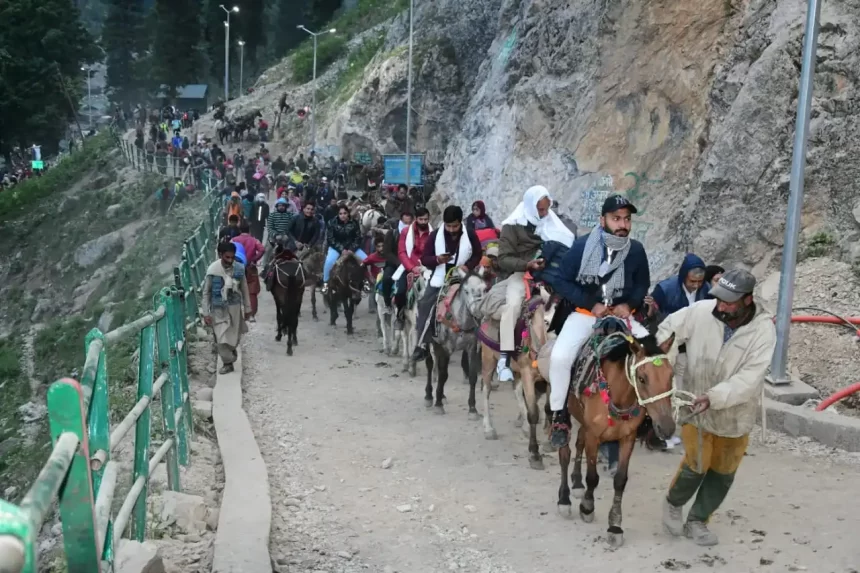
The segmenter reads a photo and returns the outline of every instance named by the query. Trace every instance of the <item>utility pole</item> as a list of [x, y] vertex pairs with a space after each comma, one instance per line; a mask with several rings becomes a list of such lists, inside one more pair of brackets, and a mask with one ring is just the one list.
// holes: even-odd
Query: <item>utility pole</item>
[[414, 12], [414, 0], [410, 0], [409, 19], [408, 69], [407, 92], [407, 111], [406, 134], [406, 179], [405, 183], [408, 191], [411, 181], [411, 138], [412, 88], [413, 64], [413, 34]]
[[801, 224], [806, 156], [812, 97], [821, 4], [821, 0], [808, 0], [807, 15], [803, 48], [792, 162], [790, 177], [790, 193], [788, 202], [776, 321], [776, 330], [777, 338], [771, 366], [771, 373], [767, 380], [772, 384], [779, 385], [791, 384], [791, 380], [787, 373], [788, 350], [798, 245]]
[[243, 94], [243, 73], [244, 51], [245, 42], [239, 39], [238, 44], [240, 47], [240, 74], [239, 91], [238, 95], [240, 98]]
[[224, 82], [225, 104], [229, 101], [229, 48], [230, 26], [230, 19], [231, 13], [239, 13], [239, 6], [234, 6], [228, 10], [224, 5], [220, 5], [220, 8], [227, 14], [227, 18], [224, 23], [225, 27], [225, 71]]
[[301, 24], [296, 27], [306, 32], [313, 37], [313, 70], [312, 89], [311, 132], [311, 150], [314, 150], [316, 146], [316, 132], [315, 127], [316, 105], [316, 81], [317, 59], [317, 37], [327, 33], [336, 33], [336, 28], [314, 33]]

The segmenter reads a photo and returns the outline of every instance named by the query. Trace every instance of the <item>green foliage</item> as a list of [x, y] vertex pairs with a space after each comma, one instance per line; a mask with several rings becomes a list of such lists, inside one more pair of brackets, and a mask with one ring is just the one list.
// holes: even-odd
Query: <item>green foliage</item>
[[350, 37], [385, 21], [395, 16], [409, 7], [409, 0], [359, 0], [358, 4], [354, 9], [344, 12], [330, 25], [338, 30], [338, 34]]
[[34, 351], [35, 373], [36, 377], [50, 383], [60, 378], [70, 376], [74, 370], [80, 371], [84, 362], [84, 340], [87, 332], [95, 326], [96, 319], [79, 316], [75, 316], [64, 319], [58, 319], [49, 323], [39, 331], [34, 341]]
[[103, 132], [86, 140], [85, 145], [71, 156], [67, 157], [52, 168], [47, 170], [41, 177], [35, 177], [27, 180], [10, 190], [0, 193], [0, 220], [6, 220], [19, 215], [43, 199], [49, 196], [67, 189], [71, 182], [76, 181], [89, 171], [103, 165], [109, 160], [107, 156], [108, 152], [114, 148], [113, 136], [107, 132]]
[[21, 375], [21, 370], [19, 354], [19, 345], [10, 339], [0, 340], [0, 380], [7, 380], [16, 378]]
[[96, 60], [97, 52], [93, 39], [82, 26], [76, 6], [67, 0], [3, 0], [0, 4], [0, 153], [7, 153], [15, 146], [28, 147], [36, 142], [44, 146], [43, 153], [47, 154], [56, 149], [58, 141], [65, 135], [67, 123], [74, 118], [76, 110], [71, 108], [62, 88], [61, 76], [73, 102], [78, 101], [84, 82], [79, 81], [82, 64]]
[[107, 81], [112, 91], [111, 97], [112, 101], [121, 105], [127, 110], [140, 101], [144, 73], [137, 56], [144, 53], [147, 46], [145, 41], [144, 30], [145, 21], [143, 0], [109, 0], [102, 41], [106, 51]]
[[325, 24], [330, 21], [341, 6], [341, 0], [306, 0], [305, 5], [305, 20], [304, 24], [313, 31], [324, 28]]
[[[317, 76], [321, 75], [328, 67], [342, 56], [348, 41], [340, 35], [327, 34], [318, 38], [317, 55]], [[293, 57], [293, 80], [300, 83], [305, 83], [313, 79], [313, 65], [314, 61], [313, 42], [309, 40], [297, 49]]]
[[196, 83], [201, 77], [201, 59], [199, 50], [200, 30], [200, 3], [196, 0], [156, 0], [155, 9], [156, 26], [153, 41], [153, 66], [152, 75], [156, 82], [168, 86], [168, 93], [174, 93], [176, 87], [190, 83]]
[[367, 66], [378, 53], [385, 41], [385, 34], [381, 33], [364, 40], [359, 46], [350, 52], [347, 60], [346, 67], [338, 77], [336, 87], [336, 93], [338, 98], [345, 96], [348, 97], [351, 93], [353, 86], [358, 83], [363, 76]]
[[815, 258], [824, 256], [828, 254], [835, 243], [834, 238], [825, 232], [819, 232], [814, 235], [807, 241], [802, 258]]

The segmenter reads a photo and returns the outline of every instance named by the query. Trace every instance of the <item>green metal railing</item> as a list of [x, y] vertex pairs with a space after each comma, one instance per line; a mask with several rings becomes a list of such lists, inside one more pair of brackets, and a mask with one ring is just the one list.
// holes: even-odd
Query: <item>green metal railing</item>
[[[165, 459], [169, 489], [181, 491], [179, 466], [189, 463], [189, 441], [193, 431], [187, 371], [186, 329], [199, 321], [197, 301], [208, 264], [213, 256], [222, 203], [218, 185], [210, 176], [203, 182], [207, 214], [183, 246], [181, 262], [174, 270], [174, 284], [161, 289], [154, 297], [153, 310], [134, 321], [104, 334], [95, 328], [85, 337], [85, 362], [79, 382], [68, 378], [55, 381], [47, 391], [48, 420], [53, 449], [46, 464], [18, 506], [0, 499], [0, 573], [38, 572], [38, 533], [57, 499], [62, 523], [65, 554], [69, 573], [98, 573], [102, 562], [113, 563], [114, 542], [127, 532], [139, 542], [145, 539], [148, 479], [160, 462]], [[133, 336], [139, 336], [137, 403], [118, 425], [110, 427], [107, 361], [111, 345]], [[134, 427], [133, 485], [115, 516], [112, 511], [120, 466], [110, 456]], [[163, 443], [151, 454], [151, 406], [157, 396], [160, 400]]]

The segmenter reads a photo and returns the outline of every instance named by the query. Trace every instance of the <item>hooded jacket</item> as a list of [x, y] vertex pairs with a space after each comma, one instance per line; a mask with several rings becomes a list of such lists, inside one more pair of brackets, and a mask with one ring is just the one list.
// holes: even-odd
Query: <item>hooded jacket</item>
[[[690, 253], [686, 255], [680, 267], [678, 274], [670, 277], [658, 283], [651, 294], [661, 313], [670, 314], [688, 306], [689, 302], [683, 283], [690, 271], [697, 269], [704, 270], [706, 266], [703, 260], [695, 254]], [[710, 289], [708, 284], [704, 283], [696, 292], [694, 302], [697, 302], [705, 298]]]
[[361, 248], [361, 236], [360, 225], [354, 220], [350, 219], [343, 223], [338, 216], [327, 223], [327, 243], [329, 247], [340, 253], [346, 250], [354, 252]]
[[686, 345], [687, 364], [683, 376], [682, 388], [697, 395], [708, 394], [711, 408], [692, 419], [690, 423], [710, 433], [724, 437], [740, 437], [750, 433], [757, 419], [758, 404], [766, 374], [770, 365], [776, 340], [776, 335], [772, 316], [759, 308], [750, 322], [737, 328], [726, 341], [727, 326], [712, 314], [718, 301], [712, 299], [697, 302], [670, 315], [660, 324], [657, 335], [658, 343], [666, 342], [674, 332], [675, 339], [669, 354], [670, 362], [675, 360], [679, 345]]

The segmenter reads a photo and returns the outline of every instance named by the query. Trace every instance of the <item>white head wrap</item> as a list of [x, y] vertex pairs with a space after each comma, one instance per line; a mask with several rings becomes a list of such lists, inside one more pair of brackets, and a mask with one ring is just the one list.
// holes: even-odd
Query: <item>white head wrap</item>
[[516, 208], [510, 216], [502, 222], [502, 226], [509, 225], [527, 226], [529, 223], [535, 226], [535, 232], [545, 241], [554, 241], [562, 243], [570, 248], [575, 238], [574, 233], [568, 229], [556, 214], [550, 209], [545, 217], [541, 218], [538, 212], [537, 205], [542, 199], [547, 198], [552, 202], [553, 200], [548, 190], [542, 186], [533, 186], [525, 191], [522, 202]]

